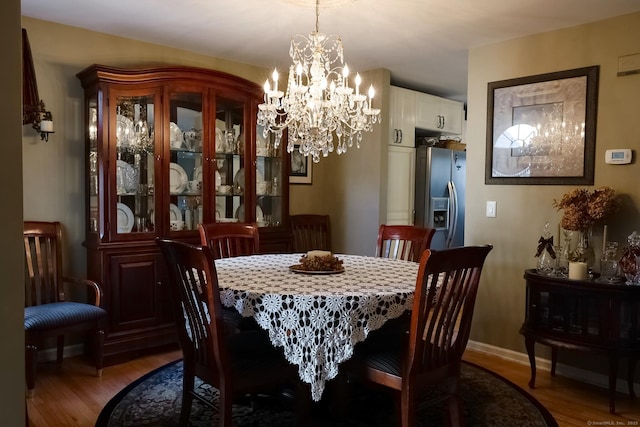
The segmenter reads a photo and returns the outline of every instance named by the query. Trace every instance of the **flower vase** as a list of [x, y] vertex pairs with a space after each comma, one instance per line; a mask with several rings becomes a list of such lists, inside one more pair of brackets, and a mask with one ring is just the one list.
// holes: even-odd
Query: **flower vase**
[[576, 249], [574, 250], [572, 260], [580, 262], [585, 262], [589, 271], [591, 271], [595, 264], [595, 254], [594, 247], [592, 243], [592, 230], [593, 229], [589, 228], [585, 230], [579, 230], [578, 236], [577, 245]]

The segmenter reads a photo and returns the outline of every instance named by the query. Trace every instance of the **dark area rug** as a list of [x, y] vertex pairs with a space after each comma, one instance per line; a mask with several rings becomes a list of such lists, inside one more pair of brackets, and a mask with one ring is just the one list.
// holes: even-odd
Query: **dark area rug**
[[[530, 395], [514, 384], [489, 371], [469, 363], [463, 363], [462, 371], [461, 392], [464, 402], [466, 426], [550, 426], [558, 426], [551, 414]], [[181, 406], [182, 362], [178, 361], [164, 366], [144, 376], [121, 391], [103, 409], [96, 423], [97, 427], [177, 426]], [[354, 427], [391, 427], [395, 425], [393, 397], [385, 390], [359, 389], [355, 392], [346, 417], [338, 420], [327, 402], [330, 396], [324, 396], [322, 401], [313, 405], [311, 417], [313, 427], [335, 426]], [[234, 427], [259, 426], [277, 427], [294, 425], [293, 401], [287, 392], [277, 396], [260, 396], [238, 402], [233, 408]], [[445, 425], [442, 406], [436, 405], [420, 409], [418, 427], [433, 427]], [[194, 400], [191, 416], [191, 426], [206, 426], [217, 425], [217, 414]], [[196, 380], [199, 392], [213, 400], [217, 400], [217, 390]]]

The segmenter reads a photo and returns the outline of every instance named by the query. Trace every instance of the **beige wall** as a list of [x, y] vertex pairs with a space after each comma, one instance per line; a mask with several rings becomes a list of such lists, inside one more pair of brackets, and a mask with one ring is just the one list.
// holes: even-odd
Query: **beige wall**
[[24, 426], [25, 397], [23, 308], [24, 304], [22, 231], [22, 183], [21, 140], [22, 117], [21, 102], [21, 53], [20, 4], [19, 0], [3, 1], [2, 12], [0, 16], [0, 37], [3, 42], [3, 77], [0, 81], [0, 91], [2, 98], [0, 105], [0, 127], [2, 131], [2, 147], [3, 165], [0, 169], [0, 179], [4, 184], [0, 191], [3, 207], [0, 211], [0, 233], [2, 237], [0, 248], [0, 333], [3, 348], [0, 355], [0, 424], [8, 426]]
[[[640, 147], [640, 74], [622, 77], [616, 75], [619, 56], [640, 53], [640, 13], [564, 30], [536, 35], [493, 45], [471, 49], [469, 56], [467, 143], [468, 150], [466, 244], [493, 243], [495, 248], [488, 258], [478, 298], [471, 339], [499, 347], [524, 352], [524, 342], [518, 331], [524, 318], [525, 290], [523, 270], [535, 267], [535, 248], [545, 222], [549, 221], [555, 227], [561, 215], [552, 208], [552, 201], [574, 187], [562, 186], [484, 185], [487, 100], [487, 82], [595, 65], [600, 65], [600, 75], [596, 145], [595, 186], [609, 185], [624, 196], [622, 209], [609, 223], [609, 239], [626, 244], [626, 236], [634, 230], [640, 230], [640, 187], [639, 183], [640, 167], [637, 158]], [[604, 151], [613, 148], [634, 148], [636, 157], [632, 165], [616, 166], [604, 164]], [[485, 218], [485, 203], [489, 200], [497, 201], [497, 218]], [[599, 229], [596, 239], [602, 238]]]
[[[369, 255], [374, 255], [378, 226], [386, 220], [387, 141], [389, 121], [389, 109], [383, 107], [381, 113], [381, 122], [375, 125], [373, 132], [363, 133], [363, 139], [358, 150], [355, 144], [343, 154], [332, 153], [326, 158], [321, 157], [319, 164], [314, 164], [313, 175], [313, 185], [290, 185], [291, 206], [290, 210], [291, 214], [306, 213], [329, 214], [331, 219], [332, 241], [333, 252]], [[375, 90], [374, 107], [388, 106], [389, 100], [390, 72], [384, 68], [361, 73], [365, 88], [372, 84]]]

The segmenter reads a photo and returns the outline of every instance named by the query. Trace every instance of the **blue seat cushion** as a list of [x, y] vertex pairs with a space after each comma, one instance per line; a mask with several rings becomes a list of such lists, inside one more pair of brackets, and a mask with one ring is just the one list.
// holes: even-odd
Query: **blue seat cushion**
[[73, 302], [57, 302], [37, 306], [25, 307], [25, 313], [24, 323], [26, 331], [38, 331], [58, 328], [98, 320], [106, 316], [106, 311], [103, 309], [90, 304]]

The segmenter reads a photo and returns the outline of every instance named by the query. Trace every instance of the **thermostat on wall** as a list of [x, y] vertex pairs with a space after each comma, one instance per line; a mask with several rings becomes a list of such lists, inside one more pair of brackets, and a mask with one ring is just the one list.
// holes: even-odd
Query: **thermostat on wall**
[[606, 151], [605, 156], [605, 160], [607, 164], [627, 164], [631, 163], [632, 153], [631, 149], [610, 149]]

